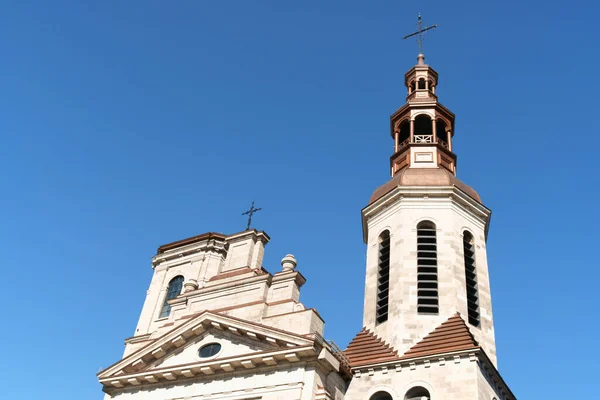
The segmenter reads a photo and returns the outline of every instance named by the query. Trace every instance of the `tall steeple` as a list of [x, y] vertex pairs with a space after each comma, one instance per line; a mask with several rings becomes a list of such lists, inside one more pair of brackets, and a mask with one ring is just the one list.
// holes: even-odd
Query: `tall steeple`
[[367, 206], [362, 210], [364, 239], [367, 244], [367, 276], [365, 292], [364, 327], [391, 345], [402, 354], [440, 325], [458, 312], [470, 326], [474, 336], [495, 364], [495, 345], [486, 252], [485, 248], [491, 211], [484, 206], [477, 192], [456, 177], [456, 158], [452, 144], [455, 115], [438, 101], [437, 87], [439, 80], [438, 72], [425, 63], [425, 56], [419, 53], [416, 64], [405, 73], [405, 83], [407, 90], [406, 103], [390, 116], [390, 127], [394, 145], [390, 159], [391, 179], [375, 190]]
[[[367, 245], [363, 327], [345, 350], [354, 375], [345, 396], [345, 400], [442, 399], [490, 399], [513, 400], [514, 396], [496, 369], [496, 353], [490, 285], [487, 261], [486, 243], [491, 211], [484, 206], [477, 192], [456, 178], [456, 157], [452, 145], [455, 115], [437, 100], [438, 73], [426, 63], [421, 51], [416, 64], [405, 75], [406, 103], [390, 116], [390, 127], [394, 145], [390, 161], [391, 179], [376, 189], [362, 212], [363, 236]], [[428, 28], [422, 29], [419, 18], [419, 30], [408, 37], [422, 34]]]

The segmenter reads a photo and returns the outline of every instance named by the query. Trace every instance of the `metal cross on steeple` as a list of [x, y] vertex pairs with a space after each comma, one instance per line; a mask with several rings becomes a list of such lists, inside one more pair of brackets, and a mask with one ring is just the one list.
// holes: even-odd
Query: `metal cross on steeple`
[[417, 31], [407, 35], [402, 39], [406, 39], [415, 36], [417, 36], [417, 42], [419, 45], [419, 54], [423, 54], [422, 46], [424, 38], [423, 35], [426, 31], [433, 29], [437, 27], [437, 24], [424, 28], [423, 29], [423, 24], [422, 19], [420, 14], [419, 12], [417, 26]]
[[247, 228], [246, 230], [249, 230], [250, 228], [252, 217], [252, 216], [254, 213], [259, 211], [263, 209], [261, 208], [255, 208], [254, 205], [254, 200], [249, 210], [241, 214], [244, 215], [248, 215], [248, 219]]

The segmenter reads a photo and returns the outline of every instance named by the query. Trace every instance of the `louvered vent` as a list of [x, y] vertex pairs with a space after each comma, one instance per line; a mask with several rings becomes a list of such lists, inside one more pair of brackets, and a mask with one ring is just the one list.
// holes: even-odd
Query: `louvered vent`
[[417, 227], [417, 268], [418, 290], [418, 313], [438, 314], [439, 310], [438, 289], [437, 260], [437, 251], [436, 228], [434, 223], [427, 221], [423, 221]]
[[387, 321], [388, 317], [389, 284], [390, 247], [390, 239], [389, 232], [385, 231], [380, 237], [379, 246], [378, 269], [377, 292], [376, 319], [377, 323], [381, 323]]
[[468, 312], [468, 319], [470, 324], [474, 326], [479, 326], [480, 322], [479, 303], [477, 279], [476, 271], [474, 242], [471, 234], [465, 231], [463, 235], [464, 258], [466, 282], [466, 292]]

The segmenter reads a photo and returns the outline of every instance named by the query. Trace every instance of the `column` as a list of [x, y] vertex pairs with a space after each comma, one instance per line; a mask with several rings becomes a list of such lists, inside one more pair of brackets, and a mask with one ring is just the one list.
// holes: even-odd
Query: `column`
[[437, 143], [437, 139], [436, 124], [436, 120], [434, 117], [432, 120], [432, 124], [433, 142], [436, 143]]
[[447, 135], [449, 151], [452, 151], [452, 131], [450, 130], [447, 131]]
[[410, 121], [410, 143], [414, 143], [414, 121], [412, 118]]
[[398, 150], [399, 146], [399, 131], [397, 130], [395, 130], [394, 135], [394, 152], [395, 154]]

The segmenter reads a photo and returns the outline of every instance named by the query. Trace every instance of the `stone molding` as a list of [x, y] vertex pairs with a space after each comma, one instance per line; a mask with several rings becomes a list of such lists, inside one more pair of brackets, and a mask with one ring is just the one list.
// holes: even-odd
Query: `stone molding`
[[[98, 374], [98, 378], [106, 390], [157, 383], [163, 381], [198, 377], [232, 371], [266, 367], [275, 367], [281, 364], [305, 361], [314, 359], [329, 366], [333, 370], [339, 371], [341, 363], [332, 361], [337, 359], [317, 334], [309, 337], [294, 334], [273, 328], [209, 312], [204, 312], [171, 330], [158, 339], [136, 351]], [[250, 340], [262, 342], [273, 347], [275, 349], [236, 356], [152, 369], [151, 365], [168, 354], [173, 350], [181, 347], [210, 329], [224, 330], [239, 336], [243, 336]]]

